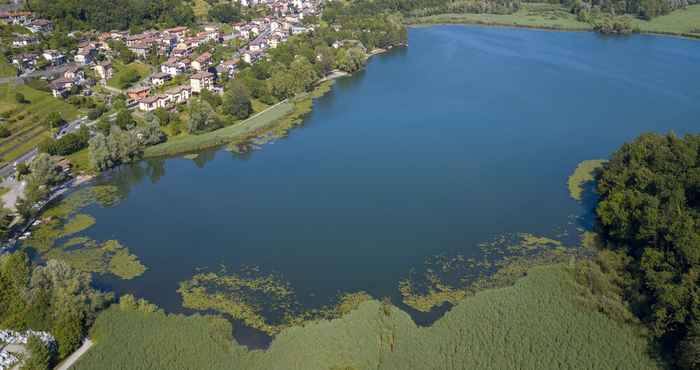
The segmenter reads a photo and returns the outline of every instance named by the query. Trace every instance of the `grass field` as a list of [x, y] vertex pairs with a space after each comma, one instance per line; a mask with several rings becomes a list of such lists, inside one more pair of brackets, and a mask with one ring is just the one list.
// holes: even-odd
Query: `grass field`
[[0, 77], [9, 77], [16, 76], [17, 71], [13, 65], [7, 61], [4, 57], [0, 57]]
[[696, 37], [700, 37], [700, 5], [691, 5], [684, 9], [677, 10], [667, 15], [654, 18], [649, 21], [637, 19], [633, 20], [633, 25], [642, 32], [680, 35]]
[[566, 9], [558, 5], [531, 3], [533, 4], [523, 4], [521, 9], [514, 13], [508, 15], [486, 14], [446, 14], [422, 17], [408, 18], [406, 22], [413, 25], [428, 24], [474, 24], [508, 26], [569, 30], [591, 30], [592, 28], [590, 24], [576, 20], [576, 16], [572, 14]]
[[[13, 134], [0, 142], [0, 161], [6, 163], [11, 161], [32, 149], [45, 138], [49, 136], [48, 129], [43, 122], [50, 112], [59, 112], [65, 120], [69, 121], [78, 117], [79, 113], [78, 109], [62, 100], [54, 98], [50, 93], [37, 90], [25, 85], [17, 86], [3, 83], [0, 87], [0, 112], [9, 116], [6, 124]], [[15, 92], [21, 92], [30, 103], [20, 104], [15, 101]]]
[[274, 106], [269, 109], [254, 116], [244, 121], [210, 132], [198, 135], [187, 135], [174, 138], [164, 143], [154, 146], [146, 148], [144, 155], [146, 157], [155, 157], [181, 154], [214, 147], [228, 143], [236, 139], [264, 128], [274, 123], [289, 113], [294, 109], [294, 104], [288, 101], [285, 101]]
[[249, 351], [232, 340], [230, 323], [210, 316], [167, 315], [144, 308], [121, 309], [116, 305], [100, 315], [90, 335], [97, 343], [77, 364], [75, 369], [189, 369], [196, 368], [219, 369], [430, 369], [541, 369], [548, 368], [571, 369], [651, 369], [659, 367], [647, 356], [647, 339], [636, 326], [615, 322], [600, 312], [583, 308], [577, 301], [577, 286], [570, 265], [559, 264], [535, 267], [512, 287], [482, 291], [464, 300], [430, 327], [417, 327], [408, 314], [391, 305], [372, 300], [361, 304], [357, 309], [339, 319], [319, 321], [287, 329], [277, 336], [267, 351]]
[[106, 83], [111, 87], [116, 88], [120, 88], [120, 79], [127, 71], [131, 69], [136, 71], [139, 75], [141, 79], [147, 77], [151, 72], [151, 67], [147, 64], [139, 62], [132, 62], [131, 64], [125, 65], [121, 63], [115, 63], [115, 72], [112, 78]]
[[[587, 23], [578, 21], [575, 15], [571, 14], [567, 9], [558, 5], [535, 3], [523, 4], [521, 9], [515, 13], [507, 15], [485, 14], [445, 14], [430, 16], [409, 18], [405, 21], [410, 25], [433, 24], [475, 24], [499, 26], [507, 26], [565, 30], [592, 30], [592, 26]], [[631, 21], [636, 32], [676, 35], [700, 38], [700, 5], [696, 4], [683, 9], [676, 10], [668, 15], [657, 17], [649, 21], [635, 18]]]

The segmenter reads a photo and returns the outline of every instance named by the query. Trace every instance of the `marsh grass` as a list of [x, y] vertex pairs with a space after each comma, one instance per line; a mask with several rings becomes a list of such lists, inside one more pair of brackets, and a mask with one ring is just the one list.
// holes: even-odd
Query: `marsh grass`
[[232, 339], [230, 323], [218, 317], [200, 316], [167, 315], [161, 311], [147, 312], [134, 308], [125, 310], [117, 305], [100, 314], [90, 334], [97, 344], [76, 363], [75, 369], [189, 369], [196, 368], [219, 369], [284, 369], [327, 370], [332, 368], [379, 369], [500, 369], [509, 368], [532, 369], [555, 368], [624, 369], [653, 369], [659, 367], [647, 354], [648, 350], [646, 333], [633, 324], [617, 322], [594, 307], [584, 307], [578, 302], [582, 293], [597, 294], [586, 285], [577, 283], [577, 260], [566, 263], [529, 267], [525, 276], [509, 287], [481, 291], [460, 301], [447, 313], [430, 327], [419, 328], [406, 313], [387, 303], [373, 300], [363, 302], [341, 318], [315, 321], [285, 329], [276, 336], [269, 349], [262, 351], [248, 351]]
[[573, 173], [568, 179], [568, 187], [570, 196], [579, 202], [583, 200], [584, 191], [586, 184], [594, 180], [597, 173], [608, 160], [597, 159], [595, 160], [586, 160], [579, 163]]

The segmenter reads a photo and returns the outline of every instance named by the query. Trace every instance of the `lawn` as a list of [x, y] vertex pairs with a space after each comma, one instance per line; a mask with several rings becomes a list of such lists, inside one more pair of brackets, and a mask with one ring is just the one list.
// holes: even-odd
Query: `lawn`
[[13, 65], [7, 61], [4, 57], [0, 57], [0, 77], [11, 77], [16, 76], [17, 72], [17, 71]]
[[558, 5], [533, 3], [529, 4], [523, 4], [520, 10], [512, 14], [505, 15], [491, 14], [444, 14], [431, 16], [408, 18], [405, 22], [415, 25], [426, 24], [457, 23], [510, 26], [570, 30], [588, 30], [592, 29], [591, 25], [587, 23], [578, 21], [575, 15], [571, 14], [567, 9]]
[[151, 66], [147, 64], [139, 62], [132, 62], [131, 64], [125, 65], [121, 63], [115, 63], [115, 72], [112, 78], [107, 83], [110, 87], [121, 89], [122, 87], [120, 84], [121, 78], [130, 70], [135, 70], [141, 79], [142, 79], [150, 75], [152, 70]]
[[535, 267], [513, 286], [483, 291], [463, 300], [430, 327], [418, 327], [406, 313], [392, 305], [373, 300], [362, 303], [359, 307], [339, 319], [318, 321], [286, 329], [276, 337], [267, 351], [248, 351], [232, 339], [230, 323], [219, 318], [208, 316], [167, 315], [143, 304], [138, 308], [121, 308], [114, 306], [100, 315], [91, 333], [96, 345], [77, 362], [75, 369], [230, 369], [501, 369], [509, 368], [528, 369], [558, 368], [563, 369], [650, 369], [659, 368], [647, 355], [647, 339], [637, 326], [616, 322], [600, 312], [582, 307], [571, 265], [557, 264]]
[[67, 157], [71, 163], [75, 173], [93, 173], [94, 169], [90, 161], [89, 152], [89, 148], [85, 148], [81, 150], [72, 154]]
[[[39, 143], [48, 136], [48, 130], [43, 124], [44, 119], [52, 112], [59, 112], [64, 119], [70, 121], [78, 117], [80, 113], [77, 108], [63, 100], [54, 98], [50, 93], [34, 89], [26, 85], [20, 85], [2, 84], [0, 88], [0, 113], [9, 115], [6, 123], [13, 135], [0, 141], [0, 155], [4, 163], [11, 161], [34, 148]], [[29, 102], [25, 104], [20, 104], [15, 101], [15, 92], [21, 92]]]
[[637, 19], [633, 20], [633, 25], [638, 28], [641, 32], [671, 34], [700, 37], [700, 5], [689, 5], [686, 9], [681, 9], [674, 11], [670, 14], [654, 18], [648, 21]]

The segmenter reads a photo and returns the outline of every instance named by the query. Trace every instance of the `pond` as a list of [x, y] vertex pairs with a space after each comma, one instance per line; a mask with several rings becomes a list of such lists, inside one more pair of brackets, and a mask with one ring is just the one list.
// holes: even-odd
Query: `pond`
[[365, 71], [337, 81], [331, 92], [316, 100], [302, 128], [243, 157], [221, 150], [202, 153], [196, 160], [180, 158], [146, 162], [111, 173], [104, 181], [118, 184], [129, 192], [125, 200], [112, 208], [88, 207], [84, 212], [93, 215], [98, 222], [82, 234], [98, 240], [118, 239], [149, 268], [144, 275], [130, 281], [101, 276], [98, 283], [121, 294], [130, 293], [147, 299], [172, 312], [186, 312], [177, 288], [202, 268], [238, 270], [243, 266], [258, 266], [262, 271], [278, 273], [293, 289], [299, 302], [311, 308], [325, 304], [341, 292], [365, 291], [374, 296], [401, 300], [397, 283], [435, 254], [479, 256], [478, 244], [505, 235], [524, 232], [554, 238], [568, 244], [577, 244], [580, 228], [591, 221], [591, 208], [569, 198], [566, 179], [581, 160], [607, 158], [618, 146], [644, 132], [696, 132], [700, 121], [700, 42], [656, 36], [603, 37], [598, 34], [463, 26], [437, 26], [409, 29], [409, 47], [372, 57]]

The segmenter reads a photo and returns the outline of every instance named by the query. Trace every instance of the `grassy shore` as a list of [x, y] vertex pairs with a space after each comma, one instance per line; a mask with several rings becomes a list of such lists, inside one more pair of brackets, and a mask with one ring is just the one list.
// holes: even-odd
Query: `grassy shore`
[[543, 4], [532, 3], [534, 4], [524, 4], [521, 9], [514, 13], [506, 15], [494, 14], [445, 14], [422, 17], [409, 18], [405, 21], [411, 25], [450, 24], [471, 24], [520, 27], [562, 30], [592, 30], [592, 26], [587, 23], [578, 21], [575, 16], [559, 5]]
[[[503, 15], [491, 14], [445, 14], [430, 16], [409, 18], [405, 21], [410, 25], [461, 24], [470, 24], [533, 28], [557, 30], [588, 31], [593, 29], [591, 24], [578, 21], [575, 15], [570, 13], [567, 9], [558, 5], [533, 3], [531, 4], [524, 4], [520, 10], [512, 14]], [[700, 5], [692, 5], [684, 9], [675, 10], [668, 15], [657, 17], [649, 21], [633, 18], [632, 23], [636, 32], [682, 36], [687, 37], [700, 38]]]
[[186, 135], [172, 138], [167, 142], [146, 148], [143, 156], [147, 158], [180, 155], [190, 153], [231, 143], [246, 141], [271, 130], [277, 136], [281, 136], [292, 127], [300, 123], [302, 117], [311, 111], [312, 99], [320, 96], [329, 91], [333, 81], [326, 81], [318, 86], [310, 93], [297, 96], [273, 105], [245, 120], [211, 132], [197, 135]]
[[294, 110], [294, 103], [287, 101], [283, 101], [259, 113], [244, 121], [210, 132], [198, 135], [188, 135], [175, 138], [161, 144], [147, 148], [144, 153], [144, 157], [148, 158], [150, 157], [169, 156], [188, 153], [223, 145], [273, 124]]
[[287, 329], [278, 335], [267, 351], [249, 351], [232, 339], [230, 323], [219, 318], [208, 316], [166, 315], [145, 305], [129, 308], [114, 306], [99, 316], [91, 334], [96, 344], [76, 365], [75, 369], [187, 369], [196, 368], [219, 369], [445, 369], [496, 369], [511, 368], [532, 369], [553, 368], [626, 369], [651, 369], [659, 367], [647, 354], [647, 336], [634, 324], [623, 324], [598, 311], [581, 305], [580, 288], [571, 263], [533, 267], [526, 276], [511, 287], [483, 291], [465, 299], [430, 327], [419, 328], [407, 314], [390, 304], [372, 300], [362, 303], [354, 310], [338, 319], [318, 321]]
[[641, 32], [648, 33], [664, 34], [700, 38], [700, 4], [688, 6], [686, 9], [679, 9], [667, 15], [654, 18], [649, 21], [638, 19], [633, 19], [633, 26]]

